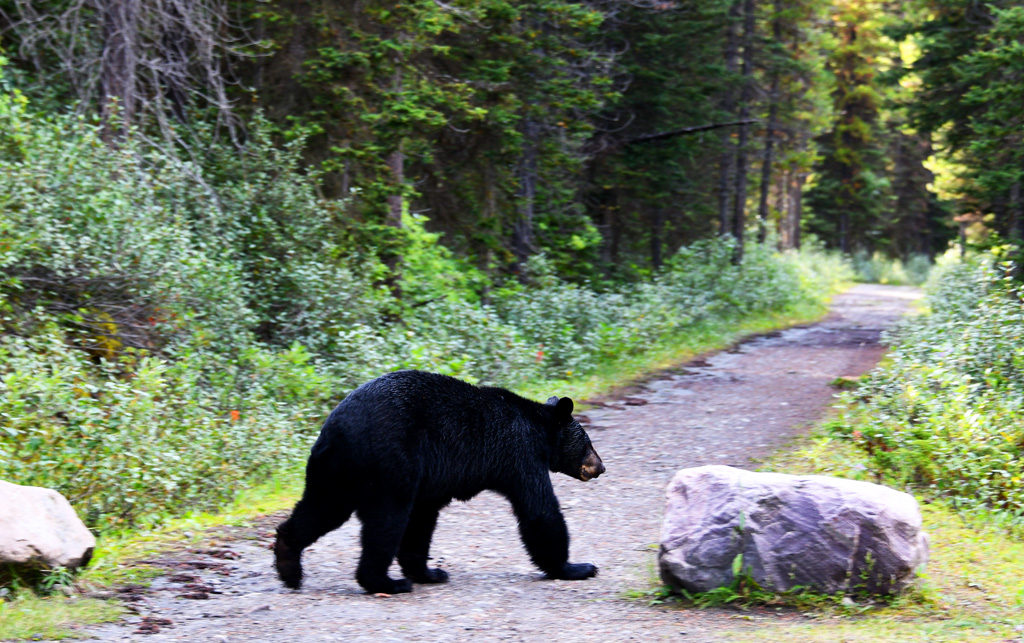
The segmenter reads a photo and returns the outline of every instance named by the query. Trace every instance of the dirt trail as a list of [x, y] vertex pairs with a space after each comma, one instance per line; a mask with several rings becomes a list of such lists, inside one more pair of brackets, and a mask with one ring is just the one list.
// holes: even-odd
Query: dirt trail
[[646, 383], [637, 393], [586, 413], [590, 435], [608, 470], [599, 480], [584, 484], [559, 475], [554, 483], [570, 528], [572, 561], [597, 563], [601, 574], [591, 581], [542, 581], [519, 544], [514, 517], [503, 499], [487, 492], [467, 503], [456, 503], [442, 514], [432, 546], [433, 562], [451, 573], [448, 585], [416, 586], [413, 593], [383, 599], [364, 594], [352, 578], [358, 555], [358, 522], [355, 518], [308, 549], [304, 559], [307, 577], [300, 593], [282, 588], [271, 568], [272, 517], [254, 528], [240, 529], [208, 552], [183, 554], [174, 573], [159, 579], [135, 603], [152, 633], [139, 633], [141, 616], [91, 631], [101, 640], [192, 641], [428, 641], [584, 639], [593, 640], [725, 640], [725, 631], [746, 628], [745, 622], [726, 612], [656, 608], [625, 597], [627, 591], [648, 588], [653, 577], [666, 483], [677, 469], [711, 463], [747, 466], [781, 446], [826, 412], [834, 392], [828, 385], [837, 376], [857, 376], [873, 367], [883, 352], [878, 336], [904, 313], [918, 293], [909, 288], [860, 285], [834, 299], [831, 315], [821, 323], [757, 338]]

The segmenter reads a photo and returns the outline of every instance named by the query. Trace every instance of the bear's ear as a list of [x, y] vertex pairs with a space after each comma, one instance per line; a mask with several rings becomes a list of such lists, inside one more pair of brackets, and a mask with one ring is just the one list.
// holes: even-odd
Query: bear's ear
[[558, 403], [559, 399], [556, 395], [551, 397], [546, 400], [546, 405], [554, 406]]
[[555, 405], [556, 411], [560, 414], [567, 417], [571, 416], [574, 407], [573, 402], [569, 397], [563, 397], [558, 399]]

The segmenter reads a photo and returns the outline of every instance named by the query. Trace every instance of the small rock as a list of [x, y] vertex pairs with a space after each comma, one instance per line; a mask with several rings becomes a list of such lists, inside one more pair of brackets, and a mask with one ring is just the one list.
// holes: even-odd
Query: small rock
[[183, 574], [176, 574], [168, 576], [167, 580], [171, 582], [186, 583], [192, 583], [199, 582], [199, 577], [194, 575], [181, 573]]
[[177, 598], [180, 598], [194, 600], [205, 600], [209, 599], [209, 594], [204, 591], [191, 591], [183, 593], [177, 595]]
[[141, 619], [138, 627], [135, 631], [135, 633], [146, 634], [154, 634], [159, 632], [162, 627], [170, 626], [174, 623], [169, 619], [150, 616], [146, 616]]

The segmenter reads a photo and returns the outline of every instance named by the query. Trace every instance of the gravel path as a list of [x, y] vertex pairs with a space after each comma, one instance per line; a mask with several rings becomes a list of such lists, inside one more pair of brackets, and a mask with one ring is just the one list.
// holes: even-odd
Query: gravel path
[[860, 285], [835, 298], [830, 316], [822, 322], [753, 339], [731, 350], [697, 360], [640, 386], [634, 393], [586, 412], [587, 429], [608, 470], [600, 479], [586, 484], [559, 475], [554, 481], [572, 535], [571, 561], [596, 563], [601, 571], [596, 579], [575, 582], [542, 580], [519, 544], [514, 517], [504, 499], [487, 492], [467, 503], [457, 503], [442, 513], [432, 547], [433, 562], [451, 573], [448, 585], [416, 586], [413, 593], [384, 598], [365, 595], [352, 578], [358, 555], [358, 522], [355, 518], [308, 549], [304, 557], [306, 581], [299, 593], [284, 589], [273, 574], [269, 547], [278, 517], [271, 517], [252, 528], [234, 530], [210, 549], [169, 558], [174, 571], [134, 598], [140, 615], [91, 631], [101, 640], [192, 641], [418, 641], [588, 639], [614, 641], [676, 639], [703, 641], [728, 640], [727, 632], [750, 627], [749, 618], [724, 611], [656, 608], [625, 596], [631, 590], [646, 590], [652, 585], [666, 483], [677, 469], [711, 463], [746, 467], [780, 447], [826, 413], [834, 391], [827, 384], [838, 376], [857, 376], [873, 367], [883, 352], [878, 336], [904, 313], [918, 292], [909, 288]]

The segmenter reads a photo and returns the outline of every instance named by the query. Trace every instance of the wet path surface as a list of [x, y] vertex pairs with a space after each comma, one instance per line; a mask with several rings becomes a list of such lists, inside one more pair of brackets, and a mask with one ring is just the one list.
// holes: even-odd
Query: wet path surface
[[448, 570], [452, 580], [446, 585], [416, 586], [413, 593], [385, 598], [365, 595], [352, 577], [359, 554], [357, 520], [353, 519], [309, 548], [304, 556], [305, 584], [299, 593], [284, 589], [274, 575], [269, 547], [278, 517], [271, 517], [255, 527], [235, 530], [203, 552], [182, 554], [171, 574], [160, 578], [133, 603], [140, 613], [122, 623], [93, 629], [91, 634], [102, 640], [191, 641], [425, 641], [586, 639], [601, 640], [728, 640], [727, 631], [751, 626], [728, 612], [657, 608], [627, 597], [628, 591], [648, 589], [654, 577], [665, 486], [677, 469], [714, 463], [750, 467], [827, 413], [834, 391], [828, 384], [838, 376], [856, 376], [872, 368], [885, 350], [878, 344], [879, 335], [907, 311], [918, 292], [909, 288], [860, 285], [835, 298], [830, 316], [820, 323], [753, 339], [727, 351], [696, 361], [644, 384], [638, 392], [585, 413], [588, 431], [608, 470], [600, 479], [585, 484], [559, 475], [553, 481], [570, 529], [572, 562], [594, 562], [601, 570], [596, 579], [575, 582], [542, 580], [519, 543], [515, 520], [505, 500], [489, 492], [443, 511], [432, 546], [433, 564]]

